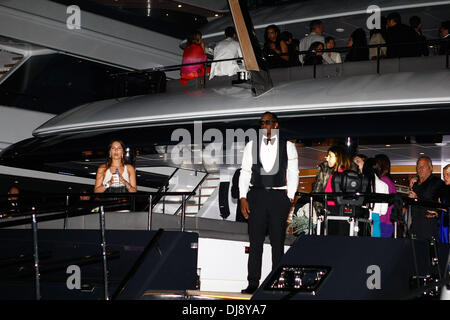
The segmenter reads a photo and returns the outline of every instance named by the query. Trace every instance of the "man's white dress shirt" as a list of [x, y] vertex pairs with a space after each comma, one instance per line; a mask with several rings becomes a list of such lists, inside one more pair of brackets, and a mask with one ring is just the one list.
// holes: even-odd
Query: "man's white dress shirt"
[[[287, 157], [288, 159], [286, 175], [287, 185], [287, 194], [290, 199], [294, 199], [296, 193], [298, 188], [299, 179], [298, 158], [297, 150], [294, 143], [287, 141]], [[239, 184], [239, 188], [240, 198], [246, 198], [250, 186], [253, 162], [253, 156], [252, 151], [253, 141], [249, 141], [245, 147], [242, 162]], [[265, 172], [270, 172], [275, 164], [278, 150], [278, 141], [275, 140], [275, 143], [270, 143], [266, 144], [265, 142], [266, 136], [261, 140], [260, 153], [260, 161]], [[286, 189], [286, 187], [274, 188], [272, 189]], [[274, 136], [270, 139], [278, 139], [278, 136]]]
[[[226, 38], [217, 44], [214, 49], [214, 60], [219, 60], [237, 58], [242, 57], [240, 45], [237, 41], [231, 38]], [[232, 61], [227, 61], [212, 63], [210, 73], [210, 80], [215, 76], [230, 76], [234, 75], [241, 70], [236, 60], [230, 60]]]

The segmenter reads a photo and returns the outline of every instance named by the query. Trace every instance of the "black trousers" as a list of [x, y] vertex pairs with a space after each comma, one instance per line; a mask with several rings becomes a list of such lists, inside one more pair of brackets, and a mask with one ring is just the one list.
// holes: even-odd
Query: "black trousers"
[[272, 252], [272, 269], [279, 263], [284, 253], [284, 245], [286, 234], [286, 221], [288, 217], [290, 205], [291, 203], [284, 190], [251, 189], [247, 195], [247, 199], [249, 203], [250, 213], [248, 222], [249, 238], [250, 244], [248, 266], [248, 280], [250, 286], [259, 286], [259, 281], [261, 277], [262, 258], [264, 241], [268, 230]]

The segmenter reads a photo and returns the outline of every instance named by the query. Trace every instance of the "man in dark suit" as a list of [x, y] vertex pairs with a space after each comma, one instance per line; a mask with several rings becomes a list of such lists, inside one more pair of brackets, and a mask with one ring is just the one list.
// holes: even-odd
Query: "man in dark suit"
[[412, 28], [401, 23], [401, 17], [398, 13], [394, 12], [387, 16], [387, 29], [386, 33], [387, 53], [387, 58], [413, 57], [420, 56], [419, 36]]
[[[421, 200], [438, 201], [439, 193], [440, 190], [444, 184], [442, 180], [432, 175], [433, 166], [430, 158], [426, 156], [421, 156], [417, 161], [416, 168], [418, 179], [413, 185], [409, 193], [409, 197]], [[433, 237], [438, 240], [439, 222], [438, 216], [434, 211], [434, 209], [418, 206], [411, 206], [411, 221], [410, 234], [419, 239], [430, 239]]]
[[259, 141], [251, 141], [245, 146], [239, 182], [239, 187], [241, 211], [243, 215], [248, 221], [250, 245], [249, 249], [248, 272], [248, 287], [241, 292], [251, 294], [258, 288], [261, 274], [263, 247], [267, 229], [268, 230], [272, 251], [272, 269], [278, 264], [284, 253], [284, 243], [286, 235], [286, 224], [290, 207], [296, 193], [299, 179], [298, 162], [298, 154], [294, 143], [282, 139], [277, 130], [279, 125], [277, 116], [269, 111], [262, 115], [260, 137]]
[[410, 24], [410, 27], [417, 33], [418, 41], [421, 42], [417, 45], [418, 47], [417, 49], [420, 56], [429, 56], [429, 51], [426, 38], [423, 34], [422, 30], [422, 25], [420, 17], [416, 16], [412, 16], [409, 20]]

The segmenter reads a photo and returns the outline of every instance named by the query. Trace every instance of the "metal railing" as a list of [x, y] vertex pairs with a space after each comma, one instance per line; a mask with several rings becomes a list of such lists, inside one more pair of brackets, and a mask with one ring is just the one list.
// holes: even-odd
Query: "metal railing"
[[[328, 209], [328, 201], [335, 201], [335, 205], [338, 205], [350, 207], [361, 207], [371, 203], [386, 203], [397, 206], [397, 212], [406, 207], [406, 213], [405, 234], [411, 237], [411, 235], [408, 225], [411, 220], [411, 210], [413, 206], [417, 206], [439, 210], [450, 210], [449, 205], [437, 202], [412, 198], [406, 196], [398, 193], [394, 194], [364, 193], [349, 193], [339, 192], [327, 193], [323, 192], [319, 193], [309, 193], [297, 192], [296, 195], [308, 200], [309, 205], [308, 228], [308, 234], [313, 235], [313, 226], [314, 202], [319, 202], [323, 201], [323, 208], [322, 212], [316, 212], [317, 216], [321, 216], [326, 225], [327, 218], [330, 213]], [[401, 217], [391, 215], [391, 221], [395, 222], [394, 238], [397, 238], [397, 225]], [[350, 204], [360, 199], [361, 204]]]
[[[364, 47], [338, 47], [331, 49], [322, 49], [299, 51], [294, 51], [298, 55], [304, 55], [310, 53], [323, 52], [321, 53], [336, 52], [342, 53], [347, 52], [353, 49], [364, 49], [377, 48], [377, 56], [376, 60], [377, 66], [377, 74], [380, 74], [381, 60], [390, 59], [394, 59], [396, 58], [385, 57], [381, 56], [381, 48], [386, 47], [422, 45], [425, 43], [428, 46], [432, 45], [436, 46], [449, 41], [445, 39], [432, 39], [424, 41], [395, 43], [368, 45]], [[113, 74], [110, 76], [123, 76], [135, 74], [150, 74], [156, 71], [160, 71], [164, 72], [180, 70], [184, 66], [201, 65], [204, 71], [202, 76], [203, 80], [202, 86], [206, 88], [207, 78], [207, 73], [206, 71], [207, 67], [214, 63], [229, 61], [243, 61], [242, 56], [237, 58], [215, 60], [208, 60], [201, 62], [197, 62], [185, 64], [181, 64], [151, 68], [137, 71], [133, 71]], [[445, 68], [448, 69], [450, 68], [449, 62], [450, 50], [445, 53], [446, 58], [445, 61]], [[314, 60], [313, 69], [313, 78], [317, 78], [317, 65]], [[261, 58], [265, 59], [274, 55], [268, 55]], [[289, 55], [289, 53], [282, 53], [283, 56]], [[372, 61], [368, 59], [367, 61]], [[342, 63], [347, 63], [343, 61]]]
[[[42, 196], [32, 196], [14, 195], [0, 196], [0, 199], [6, 198], [6, 203], [15, 203], [13, 213], [6, 210], [1, 210], [0, 229], [5, 228], [31, 224], [33, 239], [33, 262], [35, 297], [37, 301], [41, 299], [39, 247], [38, 230], [38, 223], [40, 222], [64, 219], [64, 223], [63, 230], [67, 229], [68, 218], [87, 215], [92, 215], [92, 206], [97, 206], [99, 215], [101, 243], [100, 241], [101, 254], [100, 252], [103, 269], [103, 283], [104, 299], [109, 301], [110, 297], [107, 264], [108, 257], [113, 257], [114, 253], [108, 252], [106, 248], [107, 244], [105, 234], [106, 229], [105, 212], [105, 207], [113, 209], [124, 205], [123, 198], [130, 197], [149, 197], [148, 218], [147, 230], [151, 230], [152, 212], [152, 197], [162, 193], [158, 192], [149, 192], [147, 193], [90, 193], [52, 194], [46, 195], [46, 198], [55, 199], [61, 198], [65, 200], [66, 207], [62, 210], [56, 211], [53, 207], [42, 203], [36, 202]], [[161, 231], [158, 231], [156, 240], [153, 239], [140, 256], [130, 272], [126, 277], [113, 297], [118, 297], [125, 287], [135, 271], [145, 258], [149, 251], [160, 236]], [[179, 196], [183, 196], [183, 202], [181, 206], [181, 231], [185, 232], [185, 206], [186, 196], [192, 196], [196, 192], [165, 192], [164, 195]], [[87, 200], [78, 202], [75, 211], [71, 210], [69, 198], [81, 196], [95, 198], [92, 200]], [[32, 200], [31, 204], [21, 204], [24, 199]], [[79, 211], [80, 207], [87, 210]], [[12, 220], [8, 219], [14, 217]]]
[[[193, 190], [193, 194], [187, 196], [187, 198], [185, 197], [183, 198], [181, 206], [177, 209], [173, 215], [176, 215], [181, 211], [185, 210], [185, 208], [187, 201], [189, 201], [192, 196], [196, 194], [197, 190], [199, 190], [199, 194], [198, 192], [199, 197], [199, 201], [201, 201], [201, 193], [200, 189], [203, 183], [207, 178], [210, 175], [207, 173], [205, 173], [205, 175], [196, 186]], [[198, 207], [200, 211], [200, 202], [198, 206]], [[183, 205], [184, 203], [184, 207], [183, 209]]]
[[[431, 45], [438, 46], [438, 45], [450, 41], [443, 39], [430, 39], [430, 40], [415, 42], [390, 43], [369, 45], [362, 47], [338, 47], [330, 49], [323, 49], [300, 51], [295, 52], [300, 55], [304, 55], [310, 53], [320, 52], [324, 53], [333, 52], [338, 52], [340, 53], [347, 52], [353, 49], [364, 49], [377, 48], [376, 64], [377, 62], [377, 74], [380, 74], [380, 68], [381, 60], [390, 59], [398, 59], [398, 57], [385, 57], [381, 55], [381, 48], [386, 47], [396, 47], [418, 45], [422, 45], [425, 43], [427, 47]], [[445, 68], [449, 70], [449, 61], [450, 49], [445, 54], [446, 58], [445, 63]], [[315, 62], [313, 65], [313, 77], [316, 78], [316, 68], [317, 64]], [[368, 59], [364, 61], [373, 61]], [[414, 57], [410, 56], [408, 57], [403, 57], [405, 58]], [[341, 62], [345, 64], [345, 61]]]

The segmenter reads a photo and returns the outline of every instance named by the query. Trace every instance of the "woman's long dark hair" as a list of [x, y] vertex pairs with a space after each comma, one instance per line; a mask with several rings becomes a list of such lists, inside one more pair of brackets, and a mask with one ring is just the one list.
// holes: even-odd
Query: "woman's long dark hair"
[[378, 167], [380, 171], [380, 178], [386, 176], [390, 178], [392, 180], [390, 173], [391, 165], [390, 160], [388, 156], [384, 154], [378, 154], [374, 157], [377, 163]]
[[359, 61], [368, 60], [369, 58], [369, 51], [368, 44], [365, 31], [361, 28], [357, 28], [351, 35], [353, 42], [352, 46], [346, 57], [346, 61]]
[[200, 41], [202, 37], [202, 33], [200, 31], [196, 30], [194, 30], [188, 35], [187, 40], [187, 46], [188, 46], [194, 43], [198, 45], [200, 44]]
[[105, 164], [106, 164], [106, 168], [109, 169], [111, 165], [112, 161], [112, 159], [110, 155], [110, 151], [113, 143], [115, 142], [119, 142], [123, 150], [123, 156], [121, 160], [122, 164], [123, 165], [128, 164], [128, 163], [124, 155], [125, 155], [125, 147], [124, 143], [121, 140], [115, 139], [109, 143], [107, 151], [107, 158]]
[[351, 159], [345, 147], [344, 147], [340, 145], [334, 145], [328, 149], [328, 152], [331, 152], [335, 154], [336, 158], [336, 164], [333, 168], [333, 172], [335, 172], [341, 169], [345, 171], [345, 170], [349, 170], [352, 168]]
[[[381, 176], [380, 171], [380, 167], [379, 167], [376, 159], [374, 158], [368, 158], [364, 163], [363, 169], [362, 172], [363, 175], [368, 178], [368, 189], [364, 192], [369, 193], [376, 193], [376, 175], [379, 179]], [[369, 205], [368, 203], [368, 208], [372, 210], [374, 207], [374, 203], [370, 203]]]
[[318, 50], [320, 46], [324, 47], [323, 43], [318, 41], [316, 41], [311, 44], [308, 50], [311, 51], [304, 55], [304, 63], [305, 65], [322, 64], [322, 56], [318, 55], [317, 52], [310, 50]]

